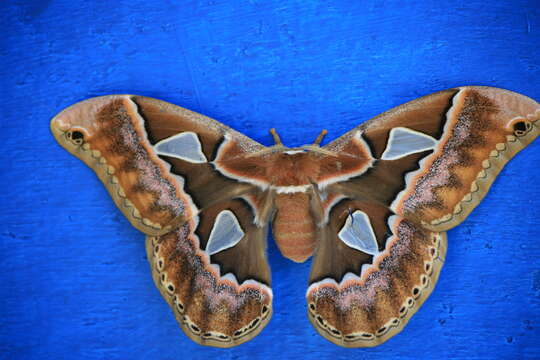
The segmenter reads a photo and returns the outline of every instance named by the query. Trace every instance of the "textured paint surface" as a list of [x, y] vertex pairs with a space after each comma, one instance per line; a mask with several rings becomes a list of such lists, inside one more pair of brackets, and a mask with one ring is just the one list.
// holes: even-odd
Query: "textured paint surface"
[[57, 146], [48, 130], [50, 118], [64, 107], [88, 97], [112, 93], [135, 93], [159, 98], [213, 117], [266, 145], [273, 143], [267, 129], [276, 127], [289, 147], [311, 142], [323, 128], [328, 128], [330, 141], [364, 120], [416, 97], [454, 86], [473, 84], [506, 88], [540, 100], [540, 8], [536, 1], [500, 1], [490, 4], [483, 1], [419, 2], [407, 5], [399, 1], [346, 2], [306, 1], [131, 1], [120, 6], [109, 1], [54, 1], [5, 1], [0, 4], [0, 23], [3, 31], [0, 43], [0, 91], [3, 102], [0, 112], [2, 175], [0, 249], [4, 259], [0, 263], [0, 359], [168, 359], [220, 357], [226, 359], [272, 358], [278, 349], [282, 358], [310, 357], [344, 359], [474, 358], [485, 359], [536, 358], [540, 352], [540, 231], [537, 214], [540, 209], [540, 140], [532, 144], [515, 158], [499, 176], [486, 199], [461, 226], [449, 232], [447, 260], [432, 296], [400, 335], [373, 349], [342, 349], [321, 338], [308, 322], [304, 297], [310, 264], [296, 264], [281, 257], [273, 241], [268, 242], [275, 298], [273, 319], [257, 338], [237, 348], [225, 350], [200, 347], [184, 336], [152, 281], [144, 250], [144, 236], [133, 228], [116, 208], [92, 171]]

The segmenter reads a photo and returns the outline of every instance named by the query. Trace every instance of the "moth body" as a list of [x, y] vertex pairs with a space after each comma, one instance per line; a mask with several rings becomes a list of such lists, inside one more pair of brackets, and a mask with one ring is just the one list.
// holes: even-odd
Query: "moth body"
[[296, 262], [303, 262], [312, 256], [315, 246], [317, 221], [322, 215], [322, 208], [312, 205], [320, 203], [316, 189], [316, 181], [318, 177], [320, 168], [319, 163], [319, 156], [316, 151], [317, 147], [295, 148], [289, 148], [278, 146], [275, 152], [268, 155], [263, 155], [261, 159], [266, 169], [270, 190], [273, 194], [274, 215], [272, 219], [272, 233], [282, 255]]
[[315, 245], [316, 225], [313, 217], [310, 211], [310, 194], [307, 192], [288, 193], [277, 194], [275, 198], [276, 213], [272, 223], [272, 229], [274, 238], [282, 254], [286, 257], [296, 262], [303, 262], [312, 255]]
[[58, 142], [95, 171], [119, 208], [134, 226], [147, 235], [146, 246], [154, 280], [188, 338], [205, 345], [229, 348], [255, 337], [270, 320], [272, 309], [271, 277], [265, 250], [269, 224], [282, 255], [299, 263], [314, 255], [306, 298], [309, 319], [320, 334], [334, 343], [346, 347], [374, 347], [400, 332], [433, 290], [446, 254], [446, 231], [460, 224], [479, 203], [505, 164], [540, 134], [540, 104], [530, 98], [502, 89], [468, 86], [438, 92], [400, 106], [362, 124], [327, 145], [319, 146], [324, 130], [313, 144], [295, 148], [284, 147], [274, 129], [275, 146], [266, 147], [207, 117], [156, 99], [132, 95], [113, 95], [89, 99], [65, 109], [51, 121], [51, 129]]

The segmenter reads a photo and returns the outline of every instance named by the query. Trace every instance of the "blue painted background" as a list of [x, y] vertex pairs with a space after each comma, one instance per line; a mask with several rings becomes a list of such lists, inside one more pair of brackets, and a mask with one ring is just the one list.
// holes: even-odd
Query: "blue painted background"
[[540, 6], [538, 1], [420, 1], [406, 5], [403, 1], [141, 1], [1, 1], [0, 5], [0, 142], [1, 146], [0, 239], [0, 359], [236, 359], [261, 358], [374, 359], [450, 358], [511, 359], [540, 357], [540, 140], [534, 143], [511, 162], [493, 186], [487, 198], [463, 224], [450, 232], [447, 261], [434, 293], [401, 334], [374, 349], [341, 349], [317, 335], [305, 316], [305, 292], [310, 263], [298, 265], [282, 258], [271, 240], [269, 247], [275, 293], [274, 316], [268, 327], [252, 341], [233, 349], [221, 350], [197, 346], [181, 333], [172, 314], [152, 283], [141, 234], [131, 227], [114, 205], [92, 171], [59, 147], [49, 133], [49, 119], [64, 107], [88, 97], [112, 93], [133, 93], [160, 98], [218, 119], [264, 144], [271, 145], [269, 127], [276, 127], [287, 145], [296, 146], [312, 141], [322, 128], [329, 129], [329, 141], [365, 120], [392, 107], [434, 91], [465, 84], [491, 85], [510, 89], [540, 100]]

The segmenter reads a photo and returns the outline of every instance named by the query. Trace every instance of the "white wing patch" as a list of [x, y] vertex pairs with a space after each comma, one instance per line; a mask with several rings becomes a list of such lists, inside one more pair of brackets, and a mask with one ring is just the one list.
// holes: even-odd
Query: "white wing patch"
[[281, 193], [288, 194], [303, 192], [307, 192], [310, 188], [313, 185], [309, 184], [308, 185], [290, 186], [271, 186], [272, 189], [275, 189], [278, 194], [283, 194]]
[[206, 248], [206, 252], [210, 255], [217, 253], [234, 246], [244, 237], [244, 233], [235, 215], [229, 210], [225, 210], [220, 212], [216, 218], [212, 229], [209, 238]]
[[434, 148], [437, 142], [433, 137], [404, 127], [398, 127], [391, 130], [386, 148], [380, 159], [387, 160], [394, 160], [415, 153], [432, 149]]
[[378, 252], [378, 246], [374, 232], [371, 224], [368, 215], [360, 210], [356, 210], [353, 214], [348, 217], [344, 225], [338, 234], [338, 236], [347, 246], [371, 255], [376, 255]]
[[155, 144], [154, 147], [155, 151], [160, 155], [170, 156], [194, 163], [206, 163], [207, 159], [202, 151], [202, 147], [198, 137], [194, 132], [183, 132], [162, 140]]

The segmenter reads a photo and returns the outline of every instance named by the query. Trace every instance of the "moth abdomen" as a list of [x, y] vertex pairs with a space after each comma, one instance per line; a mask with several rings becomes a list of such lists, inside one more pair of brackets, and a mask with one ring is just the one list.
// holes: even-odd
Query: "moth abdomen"
[[282, 255], [296, 262], [303, 262], [309, 258], [313, 253], [315, 245], [315, 238], [316, 226], [315, 221], [310, 211], [310, 197], [308, 193], [304, 192], [298, 192], [287, 194], [276, 194], [275, 200], [276, 212], [273, 222], [273, 235]]

